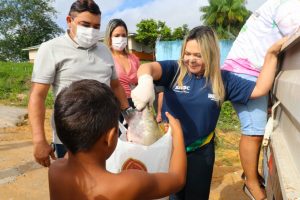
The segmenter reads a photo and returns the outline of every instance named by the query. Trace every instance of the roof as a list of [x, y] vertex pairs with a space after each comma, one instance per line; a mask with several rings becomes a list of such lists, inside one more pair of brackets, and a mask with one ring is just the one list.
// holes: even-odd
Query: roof
[[33, 46], [22, 49], [22, 51], [28, 51], [32, 50], [37, 49], [41, 46], [40, 45], [36, 45], [34, 46]]

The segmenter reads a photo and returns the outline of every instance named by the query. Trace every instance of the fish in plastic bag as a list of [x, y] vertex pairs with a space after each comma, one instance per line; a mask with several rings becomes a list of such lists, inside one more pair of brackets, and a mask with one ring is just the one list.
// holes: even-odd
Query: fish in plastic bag
[[148, 146], [154, 143], [155, 142], [164, 135], [164, 132], [159, 126], [155, 119], [152, 106], [147, 106], [141, 111], [137, 111], [139, 110], [134, 109], [126, 116], [126, 120], [128, 124], [127, 137], [127, 141]]

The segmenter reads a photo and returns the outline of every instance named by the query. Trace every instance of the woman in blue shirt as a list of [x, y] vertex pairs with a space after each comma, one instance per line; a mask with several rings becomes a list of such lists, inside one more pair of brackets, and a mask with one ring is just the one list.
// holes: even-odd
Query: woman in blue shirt
[[246, 103], [251, 98], [256, 98], [264, 95], [268, 92], [272, 85], [276, 71], [277, 57], [282, 45], [286, 38], [279, 41], [272, 46], [268, 51], [263, 69], [256, 83], [233, 75], [226, 71], [220, 71], [220, 54], [217, 37], [213, 30], [206, 26], [198, 26], [191, 30], [184, 40], [180, 61], [165, 61], [148, 63], [141, 65], [138, 71], [138, 85], [132, 92], [132, 98], [136, 108], [140, 110], [144, 108], [148, 103], [152, 103], [154, 98], [153, 79], [156, 85], [160, 85], [165, 87], [164, 100], [165, 109], [175, 117], [179, 119], [182, 125], [184, 136], [187, 155], [187, 174], [186, 185], [180, 192], [175, 195], [177, 199], [208, 199], [215, 157], [214, 146], [214, 132], [220, 112], [221, 106], [225, 100], [229, 100], [233, 102]]

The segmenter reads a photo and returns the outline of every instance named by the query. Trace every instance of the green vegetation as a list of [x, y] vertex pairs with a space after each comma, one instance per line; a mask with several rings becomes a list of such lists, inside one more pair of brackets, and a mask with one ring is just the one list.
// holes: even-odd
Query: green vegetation
[[201, 7], [199, 11], [203, 13], [201, 20], [203, 20], [204, 24], [212, 27], [216, 30], [217, 34], [220, 39], [234, 39], [238, 34], [244, 24], [251, 13], [251, 11], [247, 10], [245, 6], [245, 0], [209, 0], [209, 5]]
[[[0, 99], [1, 103], [9, 105], [23, 106], [27, 106], [29, 97], [29, 92], [31, 84], [31, 77], [33, 65], [30, 63], [18, 63], [4, 62], [0, 62]], [[46, 107], [51, 107], [53, 103], [53, 96], [51, 90], [47, 96], [46, 103]]]
[[230, 102], [226, 101], [222, 106], [221, 112], [219, 118], [218, 124], [217, 125], [215, 138], [216, 156], [216, 161], [222, 163], [222, 165], [229, 166], [238, 166], [240, 165], [238, 149], [239, 149], [239, 141], [241, 136], [240, 131], [240, 125], [238, 117]]
[[136, 40], [137, 41], [143, 44], [148, 45], [153, 48], [155, 47], [155, 43], [157, 39], [164, 41], [178, 40], [182, 40], [189, 30], [187, 24], [185, 24], [180, 27], [175, 28], [172, 32], [170, 27], [167, 26], [165, 22], [160, 21], [156, 21], [153, 19], [148, 19], [144, 20], [141, 20], [137, 25], [136, 23], [137, 30], [137, 34], [135, 38]]
[[240, 130], [240, 125], [238, 117], [235, 111], [232, 106], [232, 105], [229, 101], [225, 101], [227, 102], [223, 103], [217, 126], [217, 128], [225, 132], [232, 131], [236, 131]]
[[57, 12], [54, 8], [52, 4], [54, 0], [0, 0], [0, 61], [24, 61], [28, 60], [28, 51], [22, 51], [22, 49], [36, 45], [38, 45], [45, 41], [49, 40], [63, 32], [63, 30], [55, 23], [54, 18]]

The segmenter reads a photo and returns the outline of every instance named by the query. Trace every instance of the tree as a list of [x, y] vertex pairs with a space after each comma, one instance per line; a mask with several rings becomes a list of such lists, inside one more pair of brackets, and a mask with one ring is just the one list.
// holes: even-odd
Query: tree
[[172, 34], [171, 27], [170, 29], [167, 25], [166, 27], [166, 23], [161, 21], [158, 21], [158, 31], [160, 39], [161, 40], [167, 41], [170, 40], [174, 39], [172, 38]]
[[28, 60], [28, 53], [21, 50], [27, 47], [37, 45], [54, 37], [63, 32], [63, 31], [52, 19], [57, 13], [51, 4], [54, 0], [0, 0], [0, 7], [0, 60], [5, 61], [21, 61]]
[[172, 33], [173, 40], [182, 40], [187, 33], [189, 32], [188, 26], [189, 25], [185, 24], [181, 27], [178, 27], [174, 29], [173, 34]]
[[209, 0], [209, 6], [200, 7], [200, 11], [204, 13], [201, 18], [203, 20], [204, 24], [213, 27], [216, 31], [220, 39], [231, 39], [235, 38], [238, 34], [243, 25], [252, 12], [246, 9], [245, 4], [245, 0]]
[[143, 44], [148, 45], [154, 49], [155, 43], [158, 39], [162, 41], [179, 40], [183, 39], [189, 30], [187, 24], [185, 24], [181, 27], [175, 28], [173, 32], [171, 28], [167, 26], [165, 22], [160, 21], [156, 21], [153, 19], [149, 19], [145, 20], [141, 20], [136, 26], [137, 26], [137, 34], [135, 38], [137, 41], [142, 43]]
[[154, 48], [155, 44], [155, 42], [157, 39], [159, 35], [158, 28], [158, 24], [155, 20], [151, 19], [146, 19], [148, 20], [142, 20], [136, 25], [137, 27], [137, 34], [135, 38], [136, 40], [137, 41], [143, 44], [148, 45], [152, 48]]

